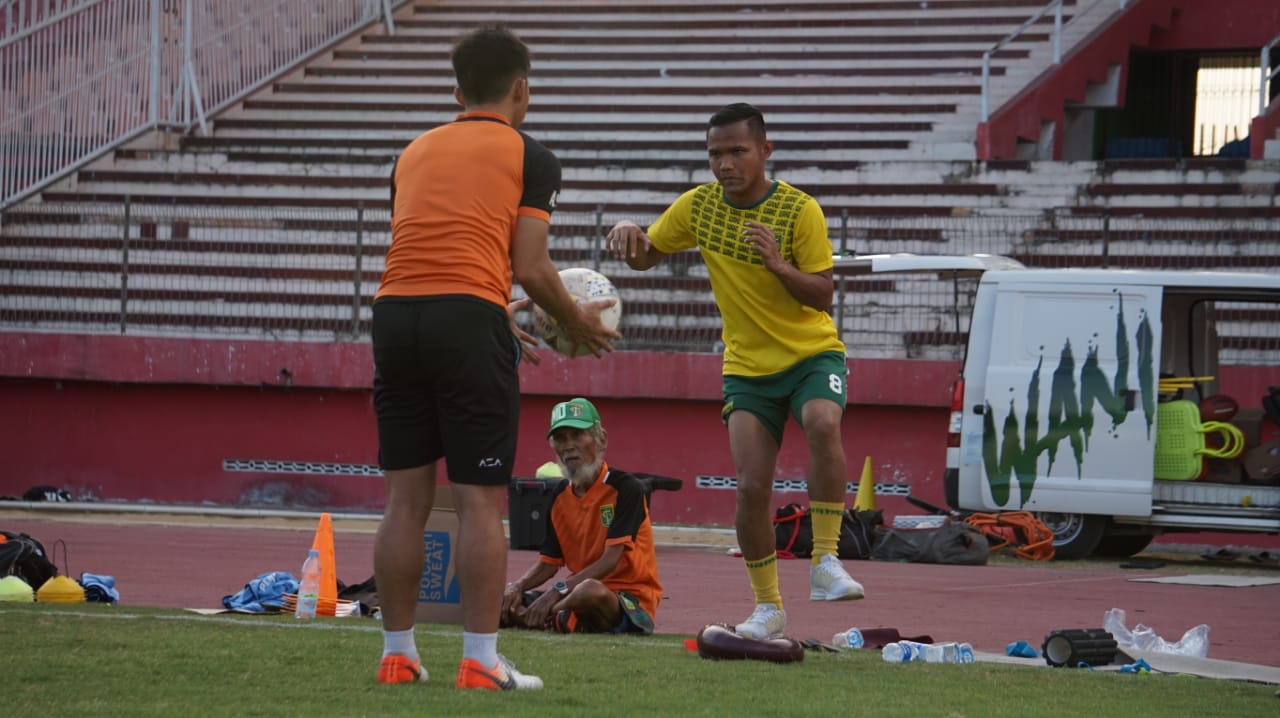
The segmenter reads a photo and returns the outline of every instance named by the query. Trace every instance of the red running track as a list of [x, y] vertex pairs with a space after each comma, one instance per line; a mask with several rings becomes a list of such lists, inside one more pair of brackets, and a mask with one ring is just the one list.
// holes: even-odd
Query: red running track
[[[1114, 564], [995, 563], [977, 567], [850, 561], [845, 566], [867, 589], [866, 599], [850, 602], [808, 602], [808, 560], [781, 561], [780, 579], [792, 637], [829, 639], [835, 632], [850, 627], [895, 627], [905, 635], [929, 634], [936, 640], [968, 641], [979, 651], [1002, 652], [1008, 642], [1023, 640], [1038, 647], [1046, 634], [1056, 629], [1101, 627], [1104, 611], [1115, 606], [1126, 611], [1128, 627], [1144, 622], [1166, 640], [1175, 641], [1188, 629], [1203, 622], [1211, 626], [1209, 657], [1280, 667], [1280, 653], [1274, 649], [1280, 634], [1280, 585], [1232, 588], [1133, 582], [1134, 578], [1214, 572], [1218, 567], [1190, 556], [1157, 570], [1120, 569]], [[82, 571], [115, 576], [122, 604], [185, 608], [219, 608], [221, 599], [263, 572], [280, 570], [296, 573], [314, 534], [314, 525], [296, 521], [292, 528], [264, 528], [255, 520], [185, 518], [166, 524], [123, 523], [114, 518], [34, 519], [0, 517], [0, 528], [29, 533], [50, 548], [60, 538], [69, 546], [69, 574], [77, 578]], [[665, 597], [656, 620], [659, 632], [691, 635], [710, 622], [739, 622], [751, 612], [752, 600], [742, 563], [719, 548], [660, 545], [658, 558]], [[351, 532], [335, 520], [337, 577], [349, 584], [372, 576], [372, 529]], [[536, 556], [532, 551], [509, 551], [507, 576], [519, 576]], [[1280, 579], [1280, 569], [1241, 560], [1235, 563], [1259, 575]]]

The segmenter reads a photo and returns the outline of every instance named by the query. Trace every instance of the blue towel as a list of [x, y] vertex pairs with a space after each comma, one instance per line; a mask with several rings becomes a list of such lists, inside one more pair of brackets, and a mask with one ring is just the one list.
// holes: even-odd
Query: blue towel
[[115, 588], [115, 577], [108, 575], [98, 575], [82, 572], [79, 581], [85, 592], [85, 601], [90, 602], [118, 603], [120, 597], [119, 593]]
[[277, 612], [282, 610], [284, 593], [296, 594], [299, 586], [299, 580], [288, 572], [268, 572], [258, 576], [237, 593], [223, 597], [222, 602], [223, 607], [234, 611], [258, 613]]
[[1035, 658], [1040, 657], [1040, 653], [1026, 641], [1017, 641], [1006, 645], [1006, 655], [1013, 657]]

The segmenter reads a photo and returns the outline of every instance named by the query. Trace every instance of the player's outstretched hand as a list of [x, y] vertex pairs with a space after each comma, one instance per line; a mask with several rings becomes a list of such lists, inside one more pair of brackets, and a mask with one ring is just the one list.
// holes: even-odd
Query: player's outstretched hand
[[516, 321], [515, 313], [532, 306], [532, 300], [527, 297], [511, 301], [507, 306], [507, 311], [510, 328], [521, 345], [521, 361], [534, 365], [539, 365], [541, 358], [537, 351], [538, 340], [533, 336], [519, 327]]
[[601, 312], [617, 304], [617, 298], [608, 297], [587, 301], [577, 305], [580, 311], [580, 322], [566, 328], [566, 333], [575, 348], [583, 346], [587, 347], [592, 355], [598, 358], [604, 354], [613, 351], [612, 340], [622, 339], [622, 335], [618, 331], [607, 327], [601, 317]]
[[631, 220], [620, 220], [609, 232], [606, 239], [607, 248], [618, 258], [623, 259], [647, 255], [650, 246], [650, 242], [645, 232]]

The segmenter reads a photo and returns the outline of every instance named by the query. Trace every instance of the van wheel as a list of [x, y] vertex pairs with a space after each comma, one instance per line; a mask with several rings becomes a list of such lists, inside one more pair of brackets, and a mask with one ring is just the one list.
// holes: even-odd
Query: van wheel
[[1102, 539], [1106, 529], [1107, 521], [1104, 517], [1070, 513], [1036, 512], [1035, 515], [1054, 535], [1055, 560], [1074, 560], [1086, 557], [1093, 553]]
[[1098, 556], [1113, 558], [1126, 558], [1139, 553], [1148, 547], [1155, 537], [1151, 534], [1108, 534], [1102, 537], [1094, 552]]

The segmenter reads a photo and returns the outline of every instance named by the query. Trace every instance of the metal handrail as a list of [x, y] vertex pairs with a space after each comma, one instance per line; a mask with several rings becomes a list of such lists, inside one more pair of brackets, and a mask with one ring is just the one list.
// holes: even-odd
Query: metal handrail
[[989, 118], [989, 106], [990, 62], [993, 54], [1015, 39], [1045, 16], [1052, 9], [1055, 15], [1054, 30], [1052, 35], [1053, 47], [1053, 64], [1059, 63], [1061, 58], [1061, 36], [1063, 0], [1053, 0], [982, 54], [982, 66], [981, 121], [986, 122]]
[[396, 30], [393, 15], [393, 0], [366, 0], [365, 9], [365, 16], [370, 17], [380, 13], [386, 26], [388, 36], [395, 36]]
[[1258, 115], [1262, 116], [1266, 112], [1268, 92], [1268, 83], [1280, 73], [1280, 63], [1268, 72], [1270, 64], [1270, 51], [1280, 43], [1280, 34], [1278, 34], [1260, 50], [1260, 78]]
[[24, 0], [3, 0], [3, 31], [0, 35], [0, 41], [16, 40], [31, 34], [73, 15], [86, 7], [100, 3], [103, 0], [45, 0], [35, 3]]
[[[1052, 46], [1052, 65], [1060, 64], [1062, 54], [1063, 0], [1053, 0], [1014, 30], [983, 53], [981, 72], [981, 122], [987, 122], [990, 117], [990, 65], [992, 56], [1006, 45], [1014, 40], [1045, 16], [1050, 11], [1054, 11], [1054, 28], [1051, 36]], [[1078, 18], [1105, 0], [1099, 0], [1092, 5], [1077, 13]], [[1130, 0], [1115, 0], [1122, 11]]]
[[[369, 22], [381, 20], [394, 32], [392, 10], [407, 0], [313, 0], [304, 6], [291, 0], [223, 0], [197, 3], [151, 0], [0, 0], [0, 125], [0, 209], [27, 196], [140, 133], [163, 128], [208, 133], [208, 118], [346, 33]], [[260, 17], [278, 7], [296, 16], [297, 29], [283, 35], [281, 43], [264, 43]], [[317, 6], [330, 12], [307, 11]]]

